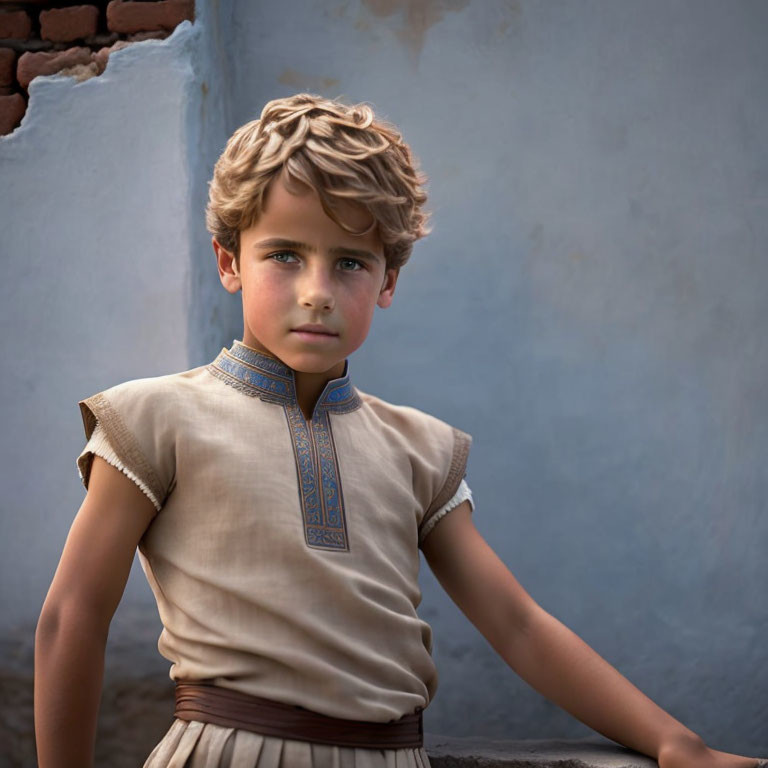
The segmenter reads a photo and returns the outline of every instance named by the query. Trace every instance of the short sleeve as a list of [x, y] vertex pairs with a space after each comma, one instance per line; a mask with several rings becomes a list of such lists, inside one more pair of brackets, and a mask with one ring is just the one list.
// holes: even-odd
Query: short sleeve
[[151, 489], [131, 470], [124, 465], [111, 445], [107, 436], [101, 425], [97, 423], [91, 436], [77, 460], [77, 464], [81, 481], [87, 486], [85, 472], [90, 472], [93, 456], [98, 456], [125, 474], [150, 500], [158, 512], [161, 508], [161, 504]]
[[172, 487], [175, 475], [175, 435], [172, 399], [158, 383], [161, 379], [143, 379], [124, 383], [79, 402], [86, 437], [88, 443], [76, 462], [83, 484], [87, 489], [94, 455], [100, 455], [127, 475], [146, 493], [158, 510], [162, 507]]
[[474, 511], [475, 507], [471, 489], [463, 478], [458, 489], [450, 501], [446, 504], [433, 515], [421, 529], [419, 543], [423, 543], [424, 540], [440, 521], [451, 511], [467, 500], [470, 506], [470, 511]]
[[440, 513], [444, 516], [444, 509], [452, 501], [459, 490], [466, 473], [466, 468], [471, 442], [471, 436], [455, 428], [451, 427], [453, 443], [444, 479], [421, 521], [419, 527], [419, 546], [438, 521], [432, 522], [433, 518]]

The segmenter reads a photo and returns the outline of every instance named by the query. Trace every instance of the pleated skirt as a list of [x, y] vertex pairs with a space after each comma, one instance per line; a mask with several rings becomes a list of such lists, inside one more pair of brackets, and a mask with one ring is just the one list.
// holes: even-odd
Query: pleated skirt
[[156, 745], [142, 768], [429, 768], [430, 764], [424, 748], [390, 749], [367, 749], [331, 746], [261, 735], [245, 730], [176, 718], [162, 740]]

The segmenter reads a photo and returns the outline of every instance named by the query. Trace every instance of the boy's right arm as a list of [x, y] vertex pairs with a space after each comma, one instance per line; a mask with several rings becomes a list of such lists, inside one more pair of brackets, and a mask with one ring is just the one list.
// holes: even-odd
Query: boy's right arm
[[104, 654], [110, 622], [123, 593], [138, 543], [156, 513], [154, 505], [128, 477], [99, 457], [94, 455], [86, 497], [71, 526], [58, 567], [43, 605], [35, 636], [34, 715], [39, 768], [81, 768], [92, 765], [104, 665]]

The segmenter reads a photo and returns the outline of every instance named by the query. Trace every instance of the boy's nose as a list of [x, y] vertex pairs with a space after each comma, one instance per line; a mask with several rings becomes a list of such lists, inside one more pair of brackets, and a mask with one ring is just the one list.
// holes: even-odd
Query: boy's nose
[[335, 302], [332, 289], [331, 280], [319, 270], [307, 270], [305, 275], [299, 286], [298, 297], [299, 303], [306, 308], [311, 309], [316, 309], [329, 310], [333, 309]]

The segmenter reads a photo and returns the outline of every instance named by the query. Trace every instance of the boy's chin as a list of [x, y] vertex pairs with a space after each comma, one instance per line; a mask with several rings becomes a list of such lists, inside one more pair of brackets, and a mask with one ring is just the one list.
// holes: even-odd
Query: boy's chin
[[333, 375], [342, 376], [337, 370], [343, 370], [344, 364], [344, 359], [329, 364], [326, 360], [325, 362], [297, 361], [283, 360], [284, 363], [298, 373], [321, 375]]
[[297, 354], [293, 353], [278, 357], [282, 362], [290, 368], [298, 373], [322, 375], [340, 376], [344, 368], [346, 357], [340, 359], [330, 358], [326, 356], [307, 354]]

